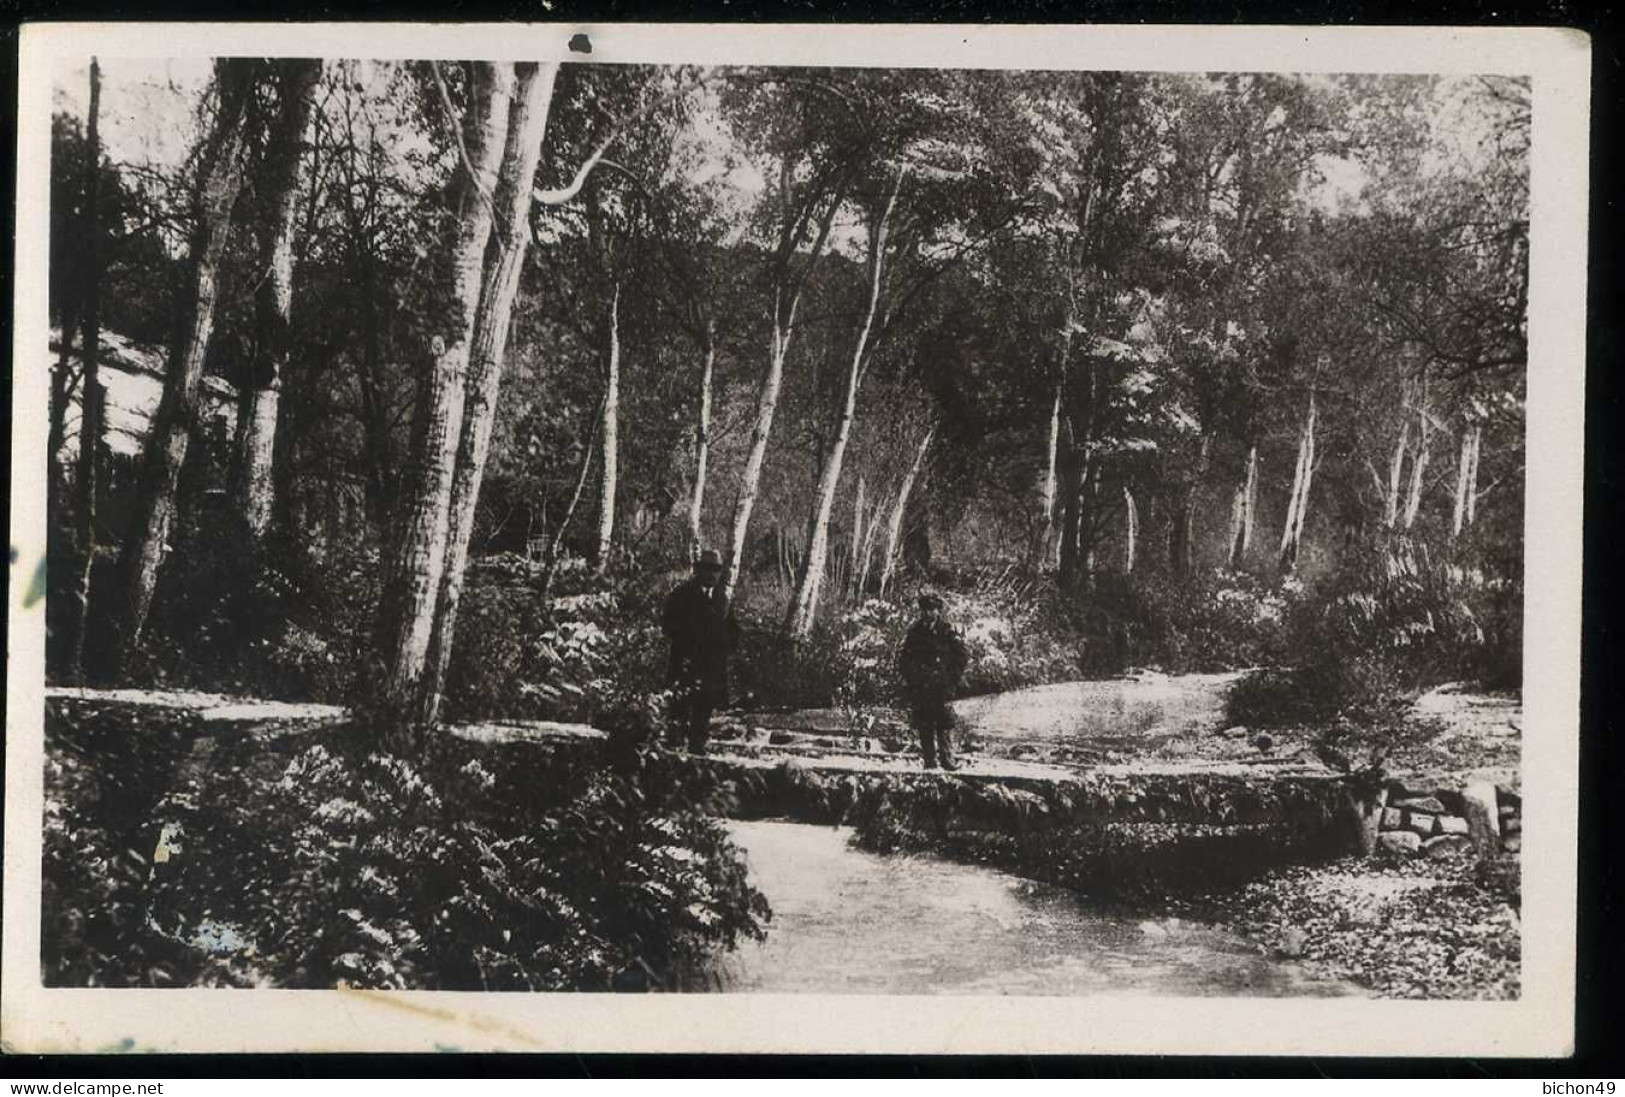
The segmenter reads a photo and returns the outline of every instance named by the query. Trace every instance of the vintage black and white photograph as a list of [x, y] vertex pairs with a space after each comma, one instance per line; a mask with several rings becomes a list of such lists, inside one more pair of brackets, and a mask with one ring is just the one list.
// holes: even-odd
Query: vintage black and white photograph
[[595, 58], [592, 36], [555, 29], [536, 55], [376, 57], [354, 36], [347, 51], [57, 49], [48, 68], [49, 173], [34, 327], [15, 364], [43, 379], [15, 413], [38, 424], [42, 551], [14, 548], [13, 580], [42, 611], [37, 986], [129, 992], [304, 990], [485, 992], [477, 999], [807, 996], [1294, 1001], [1521, 1001], [1531, 973], [1524, 918], [1527, 507], [1532, 434], [1531, 177], [1536, 88], [1527, 72], [1239, 69], [1186, 53], [1174, 68], [645, 62]]

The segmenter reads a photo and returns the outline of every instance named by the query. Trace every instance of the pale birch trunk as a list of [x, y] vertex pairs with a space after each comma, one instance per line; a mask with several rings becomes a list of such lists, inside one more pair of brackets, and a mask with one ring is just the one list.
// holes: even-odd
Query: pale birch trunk
[[759, 489], [760, 477], [782, 382], [785, 357], [788, 349], [786, 337], [789, 333], [775, 330], [771, 338], [768, 370], [758, 395], [756, 420], [753, 426], [751, 444], [735, 504], [726, 574], [724, 580], [725, 596], [731, 598], [744, 560], [750, 518]]
[[608, 324], [608, 345], [605, 394], [600, 438], [601, 458], [599, 522], [595, 553], [595, 570], [600, 577], [608, 573], [612, 555], [616, 497], [618, 486], [618, 418], [620, 379], [619, 303], [620, 287], [616, 284], [612, 291]]
[[1426, 393], [1424, 388], [1421, 406], [1418, 410], [1418, 438], [1416, 452], [1412, 462], [1409, 492], [1403, 515], [1403, 526], [1407, 531], [1412, 529], [1419, 514], [1425, 481], [1425, 475], [1430, 459], [1429, 443], [1430, 439], [1430, 422], [1427, 411]]
[[487, 251], [471, 348], [464, 410], [448, 511], [448, 543], [431, 646], [431, 669], [420, 706], [419, 721], [430, 727], [436, 722], [454, 639], [468, 553], [502, 379], [514, 305], [528, 249], [531, 197], [558, 67], [556, 63], [521, 63], [515, 66], [516, 79], [494, 199], [494, 230]]
[[1471, 423], [1462, 434], [1453, 510], [1452, 536], [1460, 536], [1471, 524], [1477, 476], [1478, 456], [1482, 429], [1480, 424]]
[[372, 694], [363, 700], [390, 751], [413, 755], [422, 748], [427, 725], [423, 720], [426, 679], [431, 676], [430, 649], [447, 552], [451, 495], [457, 447], [462, 431], [468, 364], [493, 217], [492, 196], [504, 147], [514, 75], [510, 64], [474, 63], [468, 105], [462, 121], [462, 151], [467, 154], [457, 173], [455, 225], [444, 272], [449, 308], [432, 336], [430, 365], [414, 420], [413, 459], [398, 508], [397, 527], [379, 603], [376, 643], [381, 666], [362, 686]]
[[1305, 459], [1304, 472], [1299, 498], [1293, 544], [1293, 556], [1295, 561], [1302, 544], [1317, 458], [1318, 430], [1318, 408], [1312, 393], [1306, 430], [1307, 436], [1307, 451]]
[[214, 324], [219, 265], [230, 234], [231, 215], [242, 184], [246, 118], [258, 63], [243, 59], [222, 59], [215, 63], [221, 104], [202, 156], [193, 203], [197, 221], [190, 244], [191, 290], [181, 335], [172, 352], [160, 400], [144, 445], [132, 524], [119, 561], [119, 589], [111, 616], [113, 649], [111, 671], [115, 676], [125, 667], [144, 630], [173, 521], [175, 494], [193, 426], [198, 419], [201, 376]]
[[1476, 514], [1476, 503], [1478, 496], [1478, 482], [1481, 458], [1483, 426], [1481, 422], [1474, 426], [1472, 448], [1469, 465], [1469, 476], [1466, 494], [1465, 525], [1470, 528], [1474, 523]]
[[695, 436], [695, 475], [689, 515], [690, 557], [696, 559], [701, 548], [703, 512], [708, 470], [715, 356], [715, 341], [714, 320], [707, 319], [704, 329], [698, 415]]
[[867, 308], [857, 333], [846, 377], [842, 407], [834, 436], [822, 468], [808, 547], [791, 601], [787, 617], [787, 633], [793, 639], [802, 639], [810, 634], [815, 620], [827, 561], [829, 527], [845, 454], [855, 416], [868, 342], [879, 307], [889, 220], [896, 203], [904, 172], [898, 170], [884, 207], [870, 232]]
[[1063, 390], [1062, 382], [1057, 380], [1048, 426], [1045, 473], [1041, 488], [1042, 515], [1044, 526], [1040, 541], [1037, 564], [1040, 571], [1049, 555], [1050, 546], [1054, 541], [1056, 504], [1058, 485], [1058, 458]]
[[1211, 436], [1204, 432], [1200, 441], [1196, 471], [1186, 489], [1184, 501], [1175, 517], [1174, 553], [1172, 562], [1178, 574], [1188, 574], [1194, 565], [1195, 557], [1194, 543], [1196, 518], [1200, 500], [1201, 487], [1209, 465], [1211, 449]]
[[50, 409], [47, 451], [51, 460], [53, 490], [59, 487], [63, 478], [59, 466], [66, 441], [66, 417], [74, 389], [68, 386], [75, 327], [78, 322], [78, 314], [71, 306], [63, 305], [57, 363], [51, 370]]
[[258, 252], [265, 269], [255, 294], [255, 348], [239, 403], [234, 476], [237, 509], [251, 537], [260, 537], [270, 521], [273, 497], [273, 463], [278, 404], [291, 341], [292, 268], [297, 205], [297, 185], [302, 140], [311, 113], [311, 92], [323, 69], [320, 60], [289, 60], [274, 62], [281, 102], [266, 143], [265, 168], [256, 184], [261, 191], [256, 230]]
[[1468, 472], [1468, 464], [1471, 445], [1471, 428], [1462, 431], [1459, 444], [1458, 465], [1453, 494], [1452, 519], [1451, 537], [1460, 537], [1464, 527]]
[[[729, 549], [723, 580], [724, 597], [731, 599], [744, 565], [750, 520], [759, 491], [761, 473], [776, 411], [786, 361], [794, 332], [801, 291], [824, 249], [843, 190], [835, 195], [822, 218], [801, 281], [791, 290], [782, 271], [773, 290], [773, 306], [768, 368], [758, 395], [756, 419], [752, 431], [751, 443], [735, 503]], [[780, 186], [786, 224], [791, 223], [788, 205], [790, 175], [788, 163], [780, 162]]]
[[1397, 525], [1399, 514], [1399, 506], [1402, 490], [1404, 464], [1408, 449], [1410, 424], [1408, 417], [1402, 422], [1401, 430], [1390, 462], [1388, 484], [1385, 499], [1384, 526], [1391, 530]]
[[560, 564], [566, 535], [583, 497], [596, 450], [597, 434], [603, 418], [596, 408], [586, 445], [582, 449], [581, 463], [571, 497], [557, 527], [548, 553], [545, 572], [540, 584], [540, 593], [544, 599], [548, 596]]
[[1135, 565], [1138, 533], [1138, 515], [1135, 499], [1130, 489], [1125, 484], [1123, 491], [1125, 506], [1125, 551], [1124, 568], [1125, 574], [1132, 574]]
[[1249, 550], [1255, 525], [1258, 456], [1256, 444], [1249, 448], [1246, 470], [1242, 485], [1238, 487], [1232, 510], [1232, 530], [1230, 542], [1229, 567], [1234, 568], [1243, 563]]
[[[86, 640], [90, 621], [92, 572], [96, 553], [95, 534], [99, 473], [99, 449], [102, 438], [104, 403], [99, 378], [101, 252], [99, 215], [100, 153], [99, 125], [101, 78], [98, 58], [90, 61], [86, 164], [82, 277], [84, 282], [79, 448], [76, 477], [77, 504], [75, 509], [78, 556], [68, 628], [66, 673], [71, 681], [84, 677]], [[72, 335], [65, 318], [61, 336], [62, 358], [57, 375], [65, 383], [65, 364]]]
[[884, 508], [884, 498], [877, 497], [866, 514], [865, 529], [861, 547], [859, 567], [860, 584], [857, 593], [860, 599], [868, 595], [868, 578], [873, 570], [873, 557], [881, 529], [880, 515]]
[[853, 519], [849, 541], [849, 581], [854, 596], [861, 597], [865, 578], [859, 569], [861, 558], [861, 546], [865, 537], [866, 495], [866, 479], [860, 472], [856, 486], [853, 509]]
[[899, 488], [890, 516], [887, 529], [887, 538], [879, 590], [883, 597], [894, 577], [900, 561], [903, 537], [903, 528], [910, 496], [924, 462], [925, 456], [934, 437], [935, 426], [927, 430], [918, 448], [914, 459]]
[[1304, 424], [1301, 429], [1294, 474], [1278, 555], [1281, 568], [1291, 570], [1295, 565], [1303, 531], [1314, 459], [1314, 438], [1317, 411], [1314, 398], [1312, 394]]

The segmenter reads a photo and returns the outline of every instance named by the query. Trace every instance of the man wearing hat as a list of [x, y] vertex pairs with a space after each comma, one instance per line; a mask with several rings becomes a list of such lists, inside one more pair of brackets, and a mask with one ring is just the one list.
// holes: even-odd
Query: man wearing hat
[[711, 712], [728, 703], [727, 657], [735, 644], [738, 631], [722, 587], [723, 564], [717, 551], [707, 549], [697, 555], [692, 576], [677, 586], [664, 601], [662, 627], [671, 645], [667, 684], [673, 690], [667, 744], [676, 747], [685, 736], [690, 752], [705, 753]]
[[919, 598], [920, 615], [907, 633], [899, 655], [899, 669], [909, 700], [912, 724], [919, 736], [925, 768], [955, 769], [950, 740], [952, 717], [949, 702], [958, 688], [967, 662], [965, 645], [959, 633], [944, 615], [945, 602], [938, 594], [926, 593]]

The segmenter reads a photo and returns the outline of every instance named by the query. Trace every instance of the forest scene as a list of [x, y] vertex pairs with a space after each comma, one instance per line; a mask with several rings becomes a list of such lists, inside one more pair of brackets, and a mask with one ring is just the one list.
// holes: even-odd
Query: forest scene
[[[51, 134], [49, 420], [44, 978], [47, 985], [1080, 994], [1110, 991], [1495, 998], [1518, 995], [1530, 83], [1506, 77], [762, 68], [230, 57], [174, 62], [87, 58], [58, 72]], [[947, 895], [988, 906], [889, 982]], [[700, 702], [675, 588], [715, 618]], [[925, 686], [916, 665], [934, 642], [951, 668]], [[887, 896], [833, 911], [828, 894]]]

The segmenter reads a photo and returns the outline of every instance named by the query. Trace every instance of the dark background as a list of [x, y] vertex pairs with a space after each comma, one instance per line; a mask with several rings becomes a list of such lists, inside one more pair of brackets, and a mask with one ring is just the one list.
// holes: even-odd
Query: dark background
[[[1624, 858], [1616, 851], [1625, 768], [1617, 710], [1624, 704], [1625, 646], [1614, 620], [1624, 570], [1616, 562], [1625, 526], [1617, 424], [1625, 418], [1621, 389], [1620, 245], [1617, 163], [1622, 61], [1616, 3], [1579, 0], [1429, 0], [1424, 9], [1413, 0], [1199, 3], [1194, 0], [892, 0], [553, 0], [546, 10], [535, 0], [447, 0], [438, 4], [384, 3], [373, 0], [174, 0], [168, 3], [133, 3], [129, 0], [0, 0], [0, 97], [6, 152], [15, 148], [17, 29], [21, 22], [63, 20], [313, 20], [798, 22], [1247, 24], [1563, 26], [1587, 31], [1593, 39], [1592, 161], [1590, 223], [1580, 804], [1577, 1058], [1571, 1061], [1001, 1057], [409, 1056], [165, 1056], [5, 1057], [0, 1076], [53, 1078], [398, 1075], [426, 1077], [566, 1075], [580, 1077], [762, 1075], [830, 1076], [1381, 1077], [1500, 1077], [1584, 1081], [1625, 1077], [1625, 1057], [1620, 1046], [1625, 966], [1620, 943], [1625, 931]], [[1, 297], [10, 302], [15, 208], [13, 172], [0, 172], [0, 198], [8, 231]], [[0, 416], [9, 437], [11, 389], [6, 385]]]

